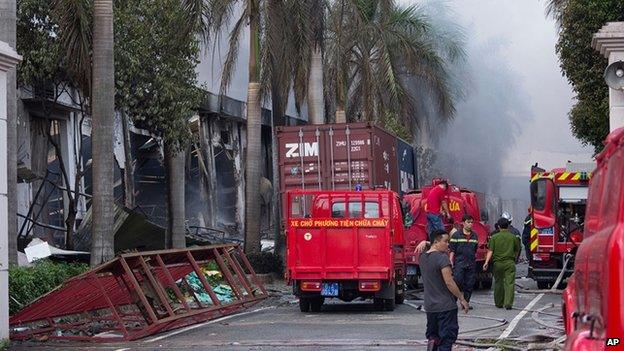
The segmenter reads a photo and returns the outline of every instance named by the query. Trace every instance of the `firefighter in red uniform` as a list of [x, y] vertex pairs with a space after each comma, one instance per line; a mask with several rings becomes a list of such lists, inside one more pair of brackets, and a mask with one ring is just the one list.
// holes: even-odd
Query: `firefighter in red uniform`
[[442, 220], [443, 215], [450, 219], [450, 213], [445, 199], [447, 195], [448, 184], [447, 180], [443, 180], [430, 191], [427, 197], [427, 232], [430, 242], [433, 242], [432, 233], [437, 230], [445, 230]]
[[462, 291], [466, 301], [470, 301], [471, 294], [476, 281], [476, 254], [478, 246], [478, 236], [472, 229], [474, 219], [470, 214], [465, 214], [462, 219], [463, 227], [453, 233], [450, 239], [450, 259], [453, 264], [453, 276], [455, 281]]

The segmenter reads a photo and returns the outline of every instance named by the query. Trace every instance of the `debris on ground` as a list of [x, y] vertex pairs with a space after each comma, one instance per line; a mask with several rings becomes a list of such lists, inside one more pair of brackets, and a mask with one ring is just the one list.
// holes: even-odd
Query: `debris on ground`
[[51, 339], [108, 342], [135, 340], [146, 336], [228, 315], [257, 303], [269, 297], [267, 291], [256, 275], [247, 258], [238, 244], [222, 244], [195, 248], [164, 250], [124, 254], [85, 273], [67, 280], [59, 287], [30, 304], [10, 318], [11, 340], [46, 340]]

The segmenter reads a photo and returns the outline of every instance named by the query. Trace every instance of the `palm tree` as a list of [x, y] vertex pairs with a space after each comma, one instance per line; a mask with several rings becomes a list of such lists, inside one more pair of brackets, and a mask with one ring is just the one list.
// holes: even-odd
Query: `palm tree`
[[164, 153], [165, 157], [165, 167], [167, 174], [167, 201], [168, 217], [167, 237], [166, 244], [167, 248], [182, 248], [186, 247], [185, 230], [185, 168], [186, 154], [185, 150], [179, 150], [165, 141]]
[[328, 40], [328, 56], [329, 78], [328, 87], [334, 96], [337, 120], [346, 112], [350, 120], [380, 121], [388, 115], [397, 115], [405, 123], [411, 124], [418, 121], [412, 120], [413, 100], [407, 87], [405, 77], [416, 77], [426, 83], [430, 95], [434, 97], [441, 116], [449, 118], [454, 114], [454, 96], [447, 64], [462, 57], [463, 53], [460, 42], [449, 41], [436, 35], [432, 25], [417, 6], [401, 6], [390, 0], [341, 0], [334, 3], [330, 12]]
[[110, 259], [114, 256], [112, 231], [114, 219], [114, 199], [113, 195], [114, 167], [113, 153], [114, 107], [114, 65], [113, 8], [113, 0], [93, 0], [93, 53], [92, 82], [92, 113], [93, 187], [92, 210], [93, 215], [91, 261], [92, 267]]
[[555, 20], [559, 21], [559, 16], [561, 12], [561, 11], [566, 4], [568, 0], [548, 0], [546, 4], [546, 14], [547, 16], [551, 16], [556, 19]]
[[[290, 90], [294, 91], [296, 105], [299, 109], [307, 94], [309, 73], [308, 69], [313, 47], [310, 43], [312, 38], [310, 16], [313, 6], [323, 3], [319, 0], [213, 0], [209, 6], [211, 30], [217, 34], [231, 22], [233, 13], [237, 6], [241, 6], [243, 10], [241, 16], [235, 21], [229, 37], [229, 48], [223, 68], [220, 93], [225, 94], [230, 83], [237, 56], [240, 37], [245, 24], [249, 23], [250, 36], [249, 81], [247, 103], [247, 147], [245, 159], [245, 179], [246, 187], [245, 198], [245, 252], [257, 252], [260, 248], [260, 208], [259, 183], [261, 175], [261, 140], [260, 136], [261, 108], [261, 96], [270, 90], [273, 108], [274, 123], [278, 125], [282, 124]], [[187, 0], [192, 3], [188, 8], [197, 9], [199, 0]], [[207, 16], [191, 15], [193, 19], [205, 18]]]
[[[16, 69], [14, 68], [7, 72], [7, 84], [6, 88], [7, 104], [7, 168], [8, 172], [7, 181], [8, 187], [7, 191], [8, 199], [8, 216], [7, 220], [9, 243], [8, 251], [9, 253], [9, 262], [13, 264], [17, 264], [17, 112]], [[16, 48], [16, 0], [0, 0], [0, 40], [8, 43], [11, 47]]]

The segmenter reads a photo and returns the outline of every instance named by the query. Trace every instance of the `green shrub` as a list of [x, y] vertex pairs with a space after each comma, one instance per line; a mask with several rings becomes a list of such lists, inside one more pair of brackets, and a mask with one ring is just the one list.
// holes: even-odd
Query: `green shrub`
[[11, 266], [9, 269], [9, 313], [12, 315], [28, 304], [57, 287], [68, 278], [85, 272], [89, 267], [85, 264], [79, 264], [57, 263], [46, 260], [39, 260], [31, 267], [23, 267]]
[[280, 256], [273, 253], [267, 252], [262, 252], [255, 254], [248, 254], [247, 256], [249, 260], [251, 265], [256, 273], [262, 274], [271, 273], [283, 274], [283, 267], [282, 260]]

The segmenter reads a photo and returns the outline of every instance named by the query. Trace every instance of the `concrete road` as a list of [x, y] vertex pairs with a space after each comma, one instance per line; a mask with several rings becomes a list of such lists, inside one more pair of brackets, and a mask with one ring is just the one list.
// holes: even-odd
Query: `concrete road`
[[[398, 306], [394, 312], [382, 312], [374, 311], [372, 304], [367, 302], [347, 303], [332, 301], [324, 305], [322, 313], [300, 313], [294, 296], [287, 293], [288, 287], [273, 285], [272, 289], [284, 292], [245, 313], [148, 338], [137, 342], [115, 345], [99, 345], [87, 347], [83, 344], [60, 344], [56, 343], [34, 344], [27, 343], [15, 345], [10, 350], [143, 350], [288, 350], [292, 349], [313, 351], [326, 350], [426, 350], [424, 333], [426, 322], [425, 315], [420, 309], [419, 293], [412, 293], [406, 303]], [[559, 328], [560, 295], [517, 293], [513, 310], [498, 309], [493, 304], [493, 295], [491, 291], [476, 291], [471, 302], [474, 307], [468, 314], [460, 313], [460, 338], [465, 341], [494, 342], [501, 336], [523, 345], [521, 340], [533, 340], [547, 335], [551, 339], [564, 334]], [[518, 278], [518, 283], [528, 288], [535, 289], [535, 282]], [[457, 350], [471, 350], [475, 348], [457, 345]], [[522, 268], [518, 270], [520, 277], [523, 273]]]

